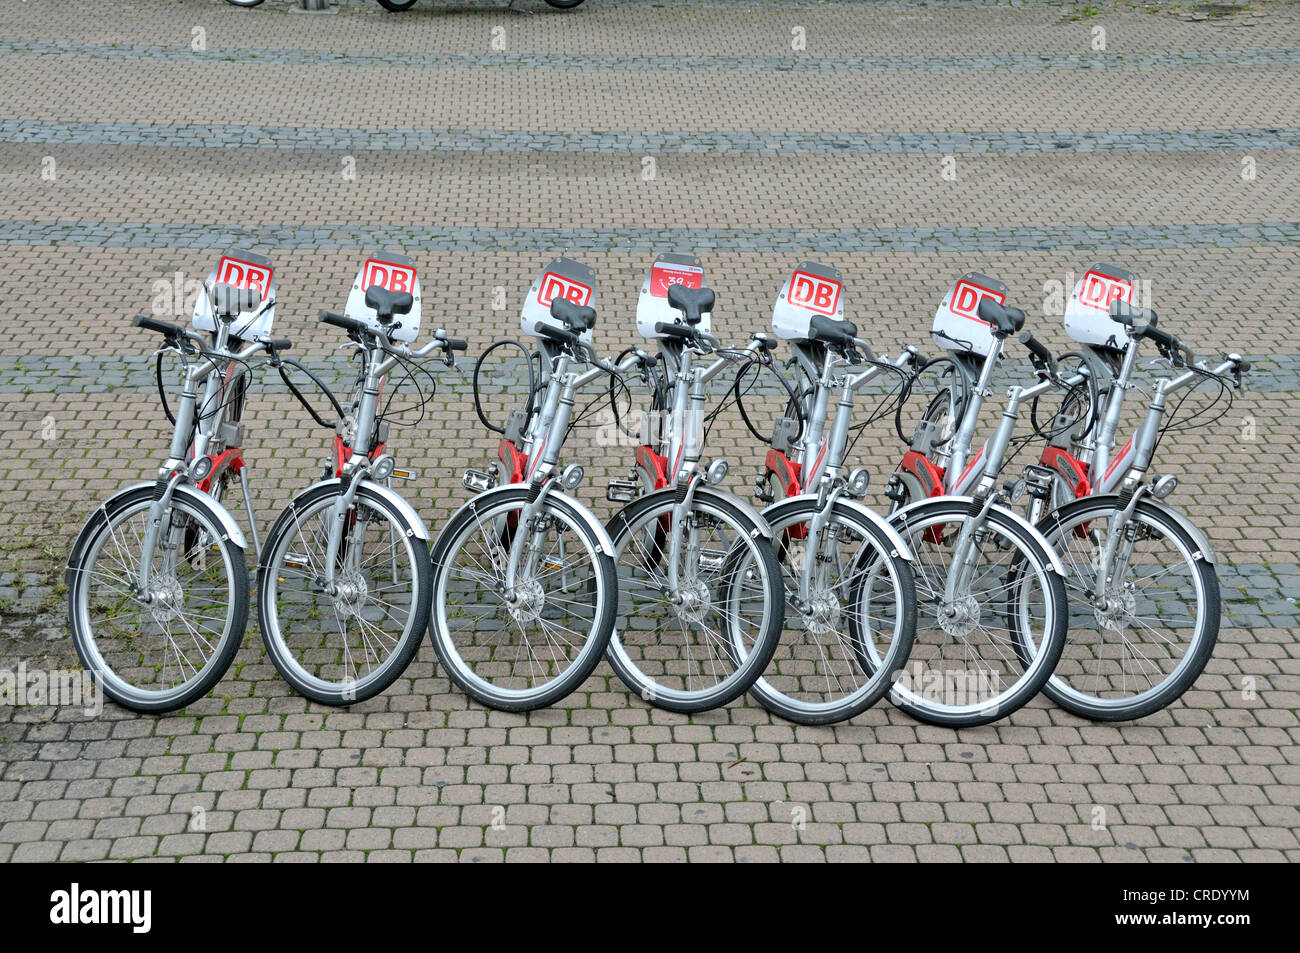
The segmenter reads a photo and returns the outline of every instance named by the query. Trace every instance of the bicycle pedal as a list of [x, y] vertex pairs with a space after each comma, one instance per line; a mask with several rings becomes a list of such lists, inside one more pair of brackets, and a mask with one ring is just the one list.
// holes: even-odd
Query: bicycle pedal
[[629, 480], [612, 480], [607, 484], [606, 497], [609, 502], [629, 503], [635, 500], [638, 494], [638, 484]]
[[481, 493], [492, 488], [496, 484], [492, 474], [482, 471], [467, 469], [464, 473], [462, 480], [462, 486], [472, 492]]

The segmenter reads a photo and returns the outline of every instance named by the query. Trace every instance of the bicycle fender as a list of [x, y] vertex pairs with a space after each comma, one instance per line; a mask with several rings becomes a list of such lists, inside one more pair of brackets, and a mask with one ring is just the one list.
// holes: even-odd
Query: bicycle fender
[[[1198, 551], [1193, 554], [1195, 558], [1203, 559], [1211, 566], [1217, 566], [1217, 556], [1207, 535], [1195, 525], [1181, 512], [1160, 502], [1148, 498], [1138, 501], [1137, 510], [1156, 511], [1173, 522], [1191, 538]], [[1054, 522], [1058, 518], [1069, 518], [1073, 509], [1083, 508], [1088, 504], [1106, 503], [1118, 507], [1119, 499], [1118, 494], [1107, 494], [1079, 498], [1068, 503], [1044, 518], [1042, 523]]]
[[559, 497], [569, 504], [591, 530], [597, 539], [602, 552], [610, 558], [614, 558], [614, 546], [608, 532], [598, 518], [588, 507], [557, 487], [553, 487], [547, 495], [551, 497]]
[[[608, 533], [597, 517], [583, 504], [563, 491], [553, 481], [545, 490], [548, 497], [557, 497], [565, 501], [592, 532], [602, 553], [610, 558], [614, 558], [614, 549], [612, 541]], [[468, 508], [485, 505], [493, 501], [494, 497], [509, 492], [517, 492], [521, 489], [528, 490], [528, 484], [515, 484], [501, 485], [477, 494], [461, 506], [453, 516], [458, 515]]]
[[[358, 484], [358, 488], [364, 487], [389, 503], [407, 519], [415, 533], [416, 538], [428, 542], [430, 538], [425, 524], [413, 507], [401, 496], [385, 485], [369, 480], [363, 480]], [[299, 493], [300, 496], [311, 490], [328, 485], [339, 485], [344, 481], [336, 477], [316, 482]]]
[[[714, 489], [705, 485], [701, 485], [697, 488], [695, 498], [711, 498], [716, 502], [725, 502], [741, 510], [743, 514], [754, 522], [760, 537], [770, 541], [773, 535], [770, 525], [757, 509], [743, 499], [731, 493]], [[675, 487], [670, 487], [637, 497], [636, 504], [651, 498], [665, 497], [675, 499], [677, 491]], [[620, 518], [623, 512], [621, 509], [613, 518]]]
[[[1065, 575], [1063, 564], [1057, 551], [1047, 540], [1044, 534], [1032, 525], [1028, 520], [1004, 506], [995, 504], [989, 508], [1015, 525], [1038, 544], [1047, 556], [1053, 572], [1064, 579]], [[971, 497], [955, 496], [942, 496], [914, 502], [898, 510], [890, 516], [890, 522], [894, 523], [913, 511], [936, 502], [958, 502], [965, 507], [969, 507], [973, 501]]]
[[[914, 555], [909, 545], [894, 526], [883, 516], [860, 502], [842, 496], [836, 500], [836, 505], [845, 507], [863, 520], [878, 528], [886, 537], [898, 556], [908, 562], [914, 562]], [[772, 513], [775, 519], [777, 508], [797, 502], [816, 501], [818, 494], [805, 494], [788, 498], [766, 508], [763, 514]]]
[[[101, 502], [87, 519], [71, 548], [65, 570], [65, 583], [72, 584], [72, 576], [86, 542], [97, 520], [106, 518], [122, 505], [124, 498], [143, 489], [153, 490], [157, 484], [153, 481], [145, 481], [125, 487]], [[242, 530], [233, 515], [217, 501], [188, 484], [180, 484], [175, 487], [172, 497], [183, 496], [209, 508], [219, 521], [227, 537], [242, 550], [247, 550], [247, 542]]]

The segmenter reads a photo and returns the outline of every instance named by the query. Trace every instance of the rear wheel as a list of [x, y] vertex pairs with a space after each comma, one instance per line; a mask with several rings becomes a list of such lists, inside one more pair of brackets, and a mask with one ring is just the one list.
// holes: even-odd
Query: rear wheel
[[381, 6], [391, 12], [401, 12], [407, 10], [415, 4], [416, 0], [378, 0]]

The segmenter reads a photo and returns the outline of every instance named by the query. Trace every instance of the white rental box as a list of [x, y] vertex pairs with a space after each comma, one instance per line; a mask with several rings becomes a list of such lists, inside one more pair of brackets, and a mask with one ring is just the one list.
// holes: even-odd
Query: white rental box
[[[193, 328], [200, 331], [215, 332], [216, 322], [209, 295], [212, 287], [217, 284], [226, 284], [242, 289], [251, 289], [258, 292], [261, 300], [256, 307], [235, 317], [231, 325], [231, 336], [248, 341], [260, 335], [270, 335], [273, 326], [275, 290], [274, 283], [274, 272], [270, 258], [240, 249], [231, 249], [222, 256], [208, 275], [204, 292], [197, 296], [192, 317]], [[268, 301], [273, 303], [263, 310]]]
[[[555, 297], [564, 298], [579, 306], [594, 307], [597, 286], [594, 270], [581, 262], [561, 256], [554, 259], [544, 267], [532, 284], [521, 311], [521, 329], [528, 335], [536, 336], [540, 325], [546, 325], [563, 330], [563, 326], [551, 316], [550, 307]], [[590, 344], [594, 338], [590, 329], [580, 335], [584, 342]]]
[[944, 296], [936, 312], [932, 328], [932, 338], [938, 346], [947, 350], [987, 356], [992, 346], [993, 338], [991, 326], [979, 318], [977, 311], [981, 299], [992, 298], [997, 304], [1005, 304], [1008, 292], [1004, 283], [995, 278], [975, 272], [968, 272], [960, 277]]
[[[686, 254], [665, 253], [658, 256], [651, 266], [643, 283], [637, 306], [637, 330], [646, 339], [656, 339], [663, 337], [654, 329], [657, 323], [680, 323], [684, 320], [680, 311], [672, 307], [667, 300], [668, 288], [673, 285], [681, 285], [693, 289], [707, 287], [701, 262], [698, 257]], [[707, 334], [711, 328], [711, 312], [704, 312], [697, 328]]]
[[419, 280], [413, 260], [396, 252], [372, 253], [366, 257], [350, 289], [344, 312], [347, 317], [362, 321], [375, 328], [380, 328], [375, 311], [364, 303], [366, 291], [376, 285], [390, 292], [407, 292], [413, 295], [413, 305], [408, 315], [394, 316], [394, 324], [401, 324], [391, 336], [392, 340], [409, 343], [417, 340], [421, 319], [421, 297]]
[[1091, 266], [1075, 285], [1064, 311], [1064, 327], [1070, 338], [1076, 342], [1122, 350], [1127, 347], [1128, 339], [1122, 326], [1111, 320], [1109, 311], [1112, 301], [1119, 300], [1132, 304], [1137, 281], [1134, 274], [1124, 269], [1109, 265], [1098, 263]]
[[816, 314], [843, 321], [843, 283], [841, 273], [835, 268], [806, 260], [799, 264], [781, 288], [774, 306], [772, 325], [778, 337], [789, 340], [804, 340], [808, 338], [811, 319]]

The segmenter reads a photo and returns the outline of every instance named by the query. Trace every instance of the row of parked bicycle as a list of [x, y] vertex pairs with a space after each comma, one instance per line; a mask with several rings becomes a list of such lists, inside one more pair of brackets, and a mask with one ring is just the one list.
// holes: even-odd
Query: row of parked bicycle
[[[124, 489], [96, 507], [68, 561], [70, 623], [79, 656], [116, 702], [144, 712], [178, 709], [213, 689], [241, 645], [250, 606], [246, 535], [222, 501], [240, 486], [257, 556], [256, 596], [260, 629], [270, 660], [298, 693], [335, 706], [374, 697], [402, 675], [427, 631], [446, 674], [483, 705], [521, 711], [555, 703], [587, 681], [602, 658], [645, 702], [679, 712], [707, 711], [745, 694], [792, 722], [821, 725], [854, 717], [884, 697], [920, 720], [955, 727], [985, 724], [1017, 710], [1040, 692], [1075, 714], [1100, 721], [1139, 718], [1176, 700], [1204, 670], [1218, 636], [1220, 605], [1214, 553], [1205, 535], [1165, 501], [1177, 480], [1152, 474], [1153, 456], [1195, 383], [1219, 387], [1208, 407], [1228, 402], [1250, 363], [1234, 353], [1207, 364], [1134, 301], [1135, 275], [1097, 263], [1077, 282], [1064, 313], [1074, 350], [1055, 356], [1029, 333], [1003, 282], [972, 271], [946, 293], [932, 323], [933, 357], [910, 345], [893, 358], [878, 354], [844, 316], [843, 278], [834, 268], [803, 261], [782, 285], [768, 330], [742, 344], [720, 342], [711, 325], [716, 300], [697, 257], [667, 253], [653, 261], [639, 295], [635, 323], [646, 344], [603, 359], [594, 345], [596, 274], [580, 262], [558, 256], [531, 283], [520, 321], [531, 342], [497, 341], [474, 364], [474, 402], [480, 421], [501, 436], [495, 460], [463, 477], [472, 494], [435, 537], [392, 482], [418, 476], [397, 466], [390, 441], [400, 383], [427, 405], [430, 355], [452, 365], [465, 344], [441, 328], [420, 348], [420, 280], [411, 259], [390, 253], [367, 256], [341, 314], [321, 312], [320, 320], [345, 332], [356, 372], [351, 394], [340, 402], [313, 370], [284, 355], [290, 342], [273, 338], [274, 271], [268, 258], [234, 249], [213, 267], [189, 328], [145, 316], [134, 323], [163, 337], [154, 368], [173, 439], [156, 479]], [[255, 359], [273, 367], [316, 422], [333, 430], [330, 462], [320, 481], [296, 494], [261, 541], [252, 512], [243, 420]], [[603, 523], [582, 500], [583, 467], [561, 461], [566, 440], [596, 406], [636, 440], [628, 478], [610, 481], [605, 494], [622, 507]], [[729, 406], [767, 449], [755, 490], [763, 509], [724, 489], [727, 462], [705, 456], [711, 428]], [[888, 514], [864, 505], [870, 471], [848, 465], [856, 441], [870, 423], [890, 417], [907, 447], [887, 483]], [[1033, 380], [1009, 389], [991, 436], [976, 448], [983, 408], [1013, 337], [1032, 362]], [[520, 382], [519, 404], [495, 421], [486, 405], [504, 367]], [[1145, 395], [1145, 417], [1126, 443], [1117, 434], [1129, 395]], [[1145, 343], [1167, 373], [1148, 387], [1135, 374]], [[184, 364], [174, 412], [162, 368], [169, 353]], [[1033, 443], [1040, 452], [1018, 475], [1004, 478], [1011, 457]], [[304, 392], [311, 382], [331, 406], [324, 414]]]

